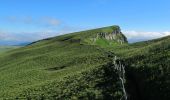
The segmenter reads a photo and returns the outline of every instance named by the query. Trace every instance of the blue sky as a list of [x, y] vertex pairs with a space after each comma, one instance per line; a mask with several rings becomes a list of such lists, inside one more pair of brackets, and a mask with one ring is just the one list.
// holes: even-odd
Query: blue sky
[[16, 41], [27, 42], [34, 41], [40, 39], [58, 35], [71, 32], [89, 29], [99, 27], [114, 25], [119, 25], [121, 28], [124, 34], [128, 37], [129, 41], [134, 42], [132, 41], [146, 40], [160, 37], [170, 35], [170, 8], [169, 3], [170, 5], [170, 0], [1, 0], [0, 3], [0, 43], [7, 41]]

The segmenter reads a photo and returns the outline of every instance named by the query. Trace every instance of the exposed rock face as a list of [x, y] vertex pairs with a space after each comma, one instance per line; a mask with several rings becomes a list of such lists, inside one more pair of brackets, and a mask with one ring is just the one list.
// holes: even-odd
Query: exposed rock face
[[99, 38], [103, 38], [109, 40], [114, 40], [118, 42], [123, 43], [127, 42], [127, 41], [126, 37], [122, 34], [120, 27], [117, 26], [114, 30], [113, 28], [113, 31], [109, 33], [103, 32], [97, 34], [97, 40]]

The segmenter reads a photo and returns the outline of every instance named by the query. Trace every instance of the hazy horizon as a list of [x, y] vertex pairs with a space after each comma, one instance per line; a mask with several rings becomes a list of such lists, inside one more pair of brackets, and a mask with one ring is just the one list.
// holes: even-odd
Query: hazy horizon
[[117, 0], [82, 0], [69, 2], [66, 0], [43, 0], [45, 1], [37, 0], [26, 0], [28, 1], [18, 0], [13, 1], [7, 0], [0, 2], [1, 9], [0, 20], [1, 24], [0, 25], [0, 45], [14, 45], [23, 44], [31, 42], [50, 37], [61, 35], [67, 33], [79, 31], [101, 27], [113, 25], [119, 25], [124, 33], [128, 39], [130, 43], [133, 42], [143, 41], [162, 37], [170, 35], [170, 25], [168, 21], [170, 20], [170, 10], [169, 12], [170, 7], [169, 5], [170, 1], [166, 0], [133, 0], [129, 1]]

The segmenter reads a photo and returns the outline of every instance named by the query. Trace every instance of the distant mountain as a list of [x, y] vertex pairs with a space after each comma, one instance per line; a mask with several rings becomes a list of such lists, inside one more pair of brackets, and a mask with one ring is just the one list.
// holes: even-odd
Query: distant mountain
[[49, 100], [74, 99], [99, 100], [97, 99], [106, 100], [145, 100], [170, 100], [169, 90], [170, 92], [170, 74], [169, 76], [170, 68], [170, 37], [166, 37], [154, 40], [129, 44], [128, 43], [127, 39], [121, 31], [120, 26], [110, 26], [101, 28], [78, 32], [63, 35], [51, 38], [36, 41], [24, 47], [7, 52], [0, 55], [0, 99], [22, 99]]
[[17, 41], [4, 41], [0, 40], [0, 46], [24, 46], [30, 43], [32, 42]]

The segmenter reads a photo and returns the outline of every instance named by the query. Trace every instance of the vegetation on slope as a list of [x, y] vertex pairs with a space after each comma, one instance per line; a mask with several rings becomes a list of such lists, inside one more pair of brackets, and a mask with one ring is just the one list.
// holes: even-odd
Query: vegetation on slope
[[112, 52], [116, 53], [116, 55], [120, 55], [124, 61], [126, 68], [127, 84], [127, 88], [129, 95], [129, 99], [132, 100], [169, 100], [170, 98], [170, 73], [169, 75], [170, 69], [170, 36], [166, 37], [149, 41], [142, 42], [136, 43], [129, 45], [116, 47], [113, 49], [112, 47]]
[[[13, 50], [9, 52], [5, 53], [0, 56], [0, 97], [3, 99], [58, 99], [65, 98], [69, 99], [74, 98], [80, 99], [99, 98], [120, 98], [122, 94], [120, 88], [119, 83], [115, 77], [114, 70], [110, 70], [110, 61], [114, 54], [109, 53], [103, 49], [96, 45], [94, 45], [92, 41], [86, 41], [95, 36], [100, 32], [110, 33], [111, 31], [115, 31], [117, 28], [117, 26], [108, 27], [92, 30], [74, 33], [56, 37], [38, 41], [29, 45], [28, 46]], [[104, 38], [99, 38], [105, 41], [115, 41], [116, 44], [120, 43], [115, 40], [107, 40]]]
[[19, 46], [0, 46], [0, 53], [1, 53], [14, 49], [19, 48]]
[[[126, 89], [128, 96], [129, 100], [170, 100], [170, 88], [169, 84], [170, 76], [170, 37], [167, 37], [150, 41], [136, 43], [132, 44], [128, 44], [125, 36], [120, 32], [120, 28], [117, 26], [111, 26], [102, 28], [91, 30], [73, 33], [60, 36], [37, 41], [27, 46], [4, 53], [0, 55], [0, 98], [3, 99], [49, 99], [107, 99], [112, 99], [119, 100], [123, 95], [121, 83], [118, 77], [119, 73], [113, 68], [114, 66], [113, 60], [116, 55], [120, 57], [119, 61], [125, 65], [126, 75]], [[114, 31], [117, 33], [113, 35]]]

